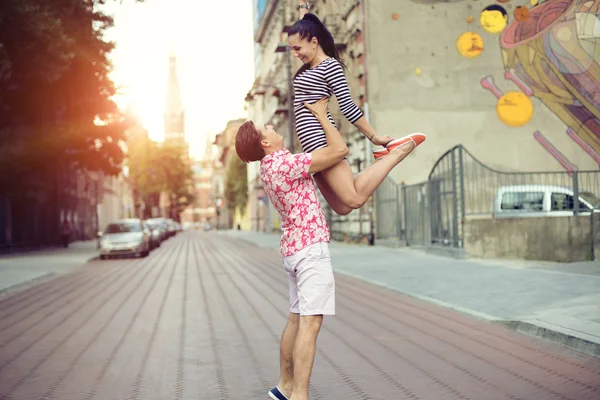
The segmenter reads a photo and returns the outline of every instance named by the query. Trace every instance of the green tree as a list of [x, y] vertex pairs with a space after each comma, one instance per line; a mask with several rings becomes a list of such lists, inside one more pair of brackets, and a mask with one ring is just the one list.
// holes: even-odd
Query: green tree
[[166, 143], [159, 147], [156, 157], [153, 162], [160, 170], [161, 181], [163, 190], [168, 193], [171, 200], [172, 215], [177, 216], [195, 201], [194, 189], [193, 172], [187, 151], [187, 147], [174, 144]]
[[248, 200], [247, 169], [247, 164], [238, 157], [233, 155], [228, 163], [226, 176], [225, 189], [225, 197], [227, 201], [227, 205], [229, 209], [233, 210], [237, 209], [241, 211], [245, 208]]
[[190, 205], [194, 202], [193, 174], [187, 152], [187, 147], [175, 144], [163, 143], [157, 143], [148, 138], [147, 133], [138, 124], [128, 131], [129, 139], [127, 143], [127, 162], [133, 187], [137, 196], [149, 206], [158, 206], [157, 201], [161, 192], [166, 192], [171, 200], [173, 216], [177, 216]]
[[122, 142], [127, 124], [111, 98], [117, 92], [114, 83], [107, 77], [112, 68], [108, 56], [115, 45], [103, 39], [103, 33], [113, 25], [113, 19], [98, 10], [107, 0], [1, 0], [0, 5], [0, 144], [0, 187], [14, 189], [18, 183], [25, 184], [25, 177], [42, 176], [59, 164], [72, 169], [99, 170], [111, 175], [119, 174], [124, 158]]

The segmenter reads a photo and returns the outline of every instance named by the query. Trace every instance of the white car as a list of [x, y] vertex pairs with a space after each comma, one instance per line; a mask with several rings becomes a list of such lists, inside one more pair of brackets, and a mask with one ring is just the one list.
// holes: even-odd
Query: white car
[[[573, 191], [568, 188], [558, 186], [546, 185], [517, 185], [501, 187], [497, 192], [494, 207], [494, 216], [498, 218], [538, 217], [543, 216], [553, 217], [570, 216], [574, 215], [574, 205], [575, 201]], [[580, 214], [588, 215], [591, 211], [600, 207], [600, 200], [597, 196], [590, 192], [584, 191], [579, 191], [579, 210]]]
[[145, 257], [149, 254], [150, 248], [151, 232], [145, 228], [141, 220], [137, 219], [125, 219], [109, 223], [104, 232], [99, 232], [100, 250], [100, 258], [105, 259], [114, 256], [129, 255]]

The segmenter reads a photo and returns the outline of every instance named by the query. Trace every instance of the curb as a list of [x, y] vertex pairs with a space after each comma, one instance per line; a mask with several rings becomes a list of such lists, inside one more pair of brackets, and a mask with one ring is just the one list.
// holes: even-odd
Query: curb
[[82, 268], [88, 263], [99, 259], [99, 255], [95, 255], [86, 259], [83, 263], [72, 268], [68, 271], [56, 272], [48, 272], [28, 280], [23, 281], [7, 287], [0, 288], [0, 297], [6, 296], [11, 292], [26, 288], [26, 287], [33, 286], [38, 283], [45, 280], [50, 279], [69, 273], [78, 268]]
[[[541, 339], [584, 354], [600, 358], [600, 341], [595, 341], [594, 337], [581, 332], [571, 330], [567, 328], [545, 323], [542, 321], [512, 320], [508, 320], [480, 312], [440, 300], [435, 298], [406, 291], [399, 290], [384, 283], [369, 279], [359, 275], [343, 271], [338, 268], [334, 272], [347, 276], [406, 295], [413, 298], [435, 304], [442, 307], [449, 309], [483, 320], [500, 325], [517, 332]], [[230, 236], [230, 238], [236, 239], [257, 247], [269, 250], [273, 250], [272, 248], [262, 246], [250, 240], [242, 238], [237, 238]]]
[[600, 358], [600, 342], [594, 341], [591, 336], [587, 338], [584, 336], [590, 336], [580, 332], [571, 331], [567, 328], [555, 327], [537, 320], [535, 324], [530, 322], [517, 320], [507, 320], [450, 303], [435, 298], [397, 289], [388, 285], [337, 269], [335, 272], [344, 275], [403, 294], [409, 297], [424, 301], [486, 321], [504, 326], [514, 331], [551, 342], [581, 353]]
[[581, 333], [578, 335], [568, 333], [542, 326], [542, 324], [534, 324], [526, 321], [510, 320], [496, 321], [495, 322], [517, 332], [540, 338], [560, 345], [567, 348], [592, 356], [600, 358], [600, 343], [580, 336], [587, 336]]
[[24, 288], [31, 285], [35, 285], [39, 281], [41, 281], [57, 275], [55, 272], [49, 272], [26, 281], [20, 282], [10, 286], [4, 288], [0, 288], [0, 297], [7, 295], [11, 292], [17, 290]]

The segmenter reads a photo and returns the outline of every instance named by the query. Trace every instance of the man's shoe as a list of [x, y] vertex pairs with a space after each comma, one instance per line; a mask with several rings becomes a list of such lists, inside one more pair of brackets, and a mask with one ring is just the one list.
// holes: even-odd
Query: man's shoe
[[398, 147], [411, 141], [415, 144], [415, 147], [417, 147], [426, 140], [426, 136], [421, 133], [414, 133], [398, 139], [393, 140], [386, 145], [387, 150], [390, 151], [397, 147]]
[[272, 399], [277, 400], [288, 400], [288, 398], [280, 392], [280, 391], [276, 386], [268, 392], [269, 395]]

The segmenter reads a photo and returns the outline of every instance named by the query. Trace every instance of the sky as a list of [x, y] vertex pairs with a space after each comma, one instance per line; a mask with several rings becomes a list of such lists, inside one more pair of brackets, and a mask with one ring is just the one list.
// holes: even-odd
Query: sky
[[120, 107], [132, 106], [149, 132], [150, 137], [157, 141], [163, 141], [163, 112], [167, 86], [169, 63], [169, 55], [173, 52], [177, 59], [179, 83], [186, 115], [186, 138], [190, 146], [192, 155], [196, 157], [203, 155], [208, 134], [211, 138], [224, 129], [229, 120], [247, 117], [244, 107], [244, 99], [254, 80], [254, 54], [252, 0], [235, 0], [206, 2], [195, 0], [147, 0], [141, 4], [131, 0], [118, 0], [106, 4], [104, 12], [115, 18], [115, 27], [109, 30], [105, 37], [115, 43], [116, 47], [111, 54], [114, 70], [111, 76], [122, 94], [116, 100]]

